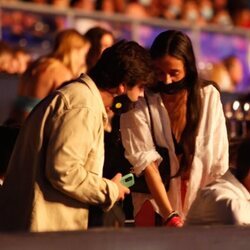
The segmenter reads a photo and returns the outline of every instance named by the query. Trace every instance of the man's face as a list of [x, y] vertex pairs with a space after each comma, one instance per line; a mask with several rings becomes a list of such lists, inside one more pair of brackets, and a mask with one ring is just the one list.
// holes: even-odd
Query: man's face
[[127, 95], [132, 102], [134, 102], [138, 101], [139, 97], [145, 96], [144, 95], [144, 85], [140, 84], [138, 84], [131, 88], [126, 87], [126, 85], [122, 84], [120, 84], [119, 87], [101, 91], [101, 95], [103, 100], [106, 111], [109, 111], [112, 106], [113, 102], [115, 97], [120, 95], [127, 94]]

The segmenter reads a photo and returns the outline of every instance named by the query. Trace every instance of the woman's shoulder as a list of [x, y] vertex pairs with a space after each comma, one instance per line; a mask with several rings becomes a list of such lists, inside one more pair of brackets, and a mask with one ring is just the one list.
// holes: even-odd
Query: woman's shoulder
[[219, 86], [216, 82], [211, 80], [202, 79], [200, 80], [201, 82], [201, 88], [206, 89], [208, 89], [212, 91], [213, 90], [217, 90], [219, 92], [221, 91]]
[[202, 79], [201, 82], [201, 91], [203, 95], [218, 95], [220, 96], [221, 91], [217, 83], [213, 81], [209, 80], [206, 80]]
[[46, 57], [41, 57], [39, 58], [35, 61], [32, 64], [29, 68], [29, 69], [28, 73], [33, 76], [36, 76], [41, 74], [43, 75], [48, 73], [49, 74], [50, 74], [56, 71], [64, 72], [68, 72], [69, 70], [57, 59], [44, 56]]
[[44, 68], [42, 80], [43, 79], [48, 77], [52, 81], [56, 88], [61, 85], [61, 83], [72, 79], [73, 77], [70, 71], [60, 60], [53, 58], [49, 58], [43, 63], [45, 68]]

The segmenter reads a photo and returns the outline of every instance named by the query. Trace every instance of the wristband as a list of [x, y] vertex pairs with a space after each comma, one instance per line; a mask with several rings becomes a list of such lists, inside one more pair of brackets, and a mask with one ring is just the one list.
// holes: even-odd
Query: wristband
[[183, 223], [181, 219], [180, 216], [177, 211], [172, 211], [167, 218], [163, 224], [163, 225], [173, 227], [180, 227], [184, 224]]

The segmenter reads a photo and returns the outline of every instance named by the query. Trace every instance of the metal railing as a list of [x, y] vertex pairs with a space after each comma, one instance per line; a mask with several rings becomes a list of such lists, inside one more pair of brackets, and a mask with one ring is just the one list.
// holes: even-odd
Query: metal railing
[[124, 24], [130, 24], [131, 28], [132, 39], [136, 41], [138, 40], [138, 26], [145, 25], [155, 28], [165, 28], [167, 29], [172, 28], [184, 30], [187, 30], [193, 33], [197, 34], [201, 32], [210, 32], [222, 34], [226, 35], [239, 36], [244, 37], [250, 41], [250, 29], [242, 28], [231, 26], [223, 26], [223, 29], [221, 26], [209, 24], [210, 25], [200, 26], [196, 24], [189, 24], [185, 22], [172, 20], [167, 20], [160, 18], [150, 18], [140, 19], [126, 16], [126, 15], [117, 13], [107, 14], [101, 11], [95, 11], [89, 12], [73, 8], [57, 8], [53, 6], [44, 4], [45, 5], [39, 5], [32, 3], [27, 2], [25, 3], [21, 2], [7, 3], [8, 2], [0, 3], [0, 11], [11, 10], [17, 10], [39, 14], [43, 14], [62, 15], [66, 17], [68, 22], [69, 27], [75, 27], [75, 20], [80, 17], [81, 18], [91, 19], [99, 21], [106, 21], [115, 23], [118, 22]]

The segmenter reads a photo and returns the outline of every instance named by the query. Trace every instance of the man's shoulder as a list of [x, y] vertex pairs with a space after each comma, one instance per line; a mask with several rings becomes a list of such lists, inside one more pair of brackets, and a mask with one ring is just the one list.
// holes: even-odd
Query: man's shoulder
[[94, 108], [95, 106], [96, 99], [93, 93], [90, 88], [86, 85], [80, 82], [74, 81], [69, 84], [58, 90], [58, 94], [69, 109], [74, 108], [84, 108], [82, 107]]

